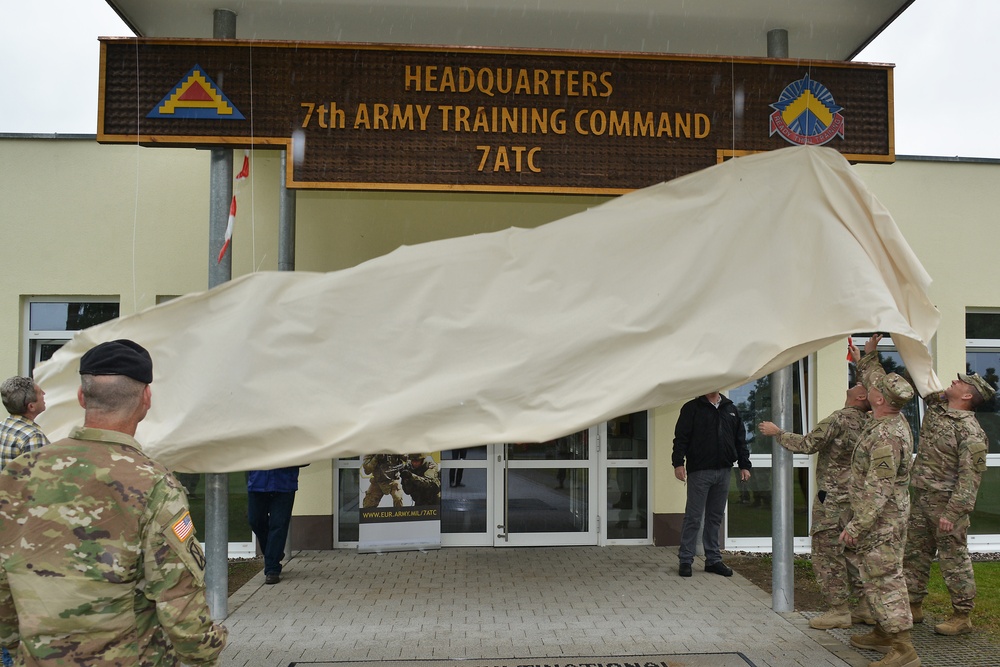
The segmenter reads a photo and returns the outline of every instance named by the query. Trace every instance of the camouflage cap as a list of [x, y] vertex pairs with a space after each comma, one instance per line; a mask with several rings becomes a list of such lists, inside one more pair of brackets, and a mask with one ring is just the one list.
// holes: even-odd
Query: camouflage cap
[[984, 401], [988, 401], [994, 396], [995, 391], [984, 378], [975, 373], [968, 375], [958, 373], [957, 376], [959, 380], [975, 388], [980, 394]]
[[894, 408], [899, 409], [906, 405], [914, 396], [914, 391], [911, 385], [901, 376], [895, 373], [889, 373], [883, 377], [877, 388], [889, 404]]

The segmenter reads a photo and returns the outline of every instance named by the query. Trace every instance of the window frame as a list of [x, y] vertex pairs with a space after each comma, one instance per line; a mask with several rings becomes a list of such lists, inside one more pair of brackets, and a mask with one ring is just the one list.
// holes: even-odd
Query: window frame
[[119, 305], [119, 318], [121, 314], [121, 302], [118, 297], [105, 295], [48, 295], [44, 296], [22, 296], [22, 352], [20, 365], [22, 374], [31, 377], [35, 366], [36, 351], [40, 345], [48, 342], [64, 344], [73, 338], [78, 330], [67, 330], [31, 329], [31, 305], [38, 303], [114, 303]]

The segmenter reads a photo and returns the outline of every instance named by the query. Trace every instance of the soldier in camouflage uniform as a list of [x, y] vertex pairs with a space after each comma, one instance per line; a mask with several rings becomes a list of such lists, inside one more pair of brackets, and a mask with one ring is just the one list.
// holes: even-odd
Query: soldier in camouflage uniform
[[370, 484], [362, 500], [362, 508], [373, 508], [378, 507], [383, 497], [388, 494], [392, 499], [393, 507], [403, 507], [403, 492], [400, 479], [400, 473], [406, 464], [406, 458], [400, 455], [375, 454], [364, 456], [362, 467], [365, 474], [370, 476]]
[[854, 621], [875, 623], [865, 602], [853, 615], [849, 603], [852, 594], [859, 595], [864, 601], [859, 572], [849, 564], [844, 554], [844, 545], [838, 540], [850, 513], [849, 487], [852, 457], [863, 427], [868, 421], [869, 404], [865, 387], [859, 383], [847, 390], [845, 406], [818, 423], [810, 433], [803, 435], [783, 431], [770, 421], [761, 422], [757, 428], [765, 436], [776, 437], [781, 446], [794, 453], [817, 454], [816, 473], [818, 493], [814, 500], [811, 521], [811, 538], [812, 564], [817, 583], [827, 600], [829, 612], [810, 620], [810, 626], [818, 629], [849, 628]]
[[132, 435], [150, 407], [152, 363], [146, 350], [129, 340], [99, 344], [81, 357], [79, 401], [85, 410], [84, 426], [75, 428], [69, 437], [16, 458], [0, 475], [0, 644], [16, 652], [19, 665], [139, 665], [144, 666], [213, 665], [226, 644], [227, 629], [212, 622], [205, 597], [204, 554], [196, 538], [183, 488], [166, 468], [144, 455]]
[[923, 621], [922, 602], [926, 595], [931, 564], [936, 551], [942, 576], [949, 592], [953, 608], [952, 617], [934, 627], [939, 634], [954, 635], [971, 632], [973, 627], [969, 615], [973, 608], [977, 590], [967, 543], [970, 515], [974, 508], [982, 474], [986, 470], [987, 438], [975, 416], [974, 409], [994, 396], [994, 390], [980, 375], [959, 375], [945, 391], [924, 397], [926, 409], [921, 428], [921, 438], [912, 474], [914, 496], [904, 560], [904, 569], [914, 623]]
[[411, 497], [415, 506], [422, 506], [439, 505], [441, 501], [441, 484], [438, 467], [432, 458], [419, 453], [409, 454], [409, 465], [401, 471], [401, 479], [403, 491]]
[[852, 473], [849, 492], [852, 515], [840, 538], [848, 548], [846, 553], [860, 572], [865, 594], [877, 623], [873, 632], [851, 637], [852, 645], [885, 653], [885, 659], [871, 663], [868, 667], [915, 667], [921, 664], [910, 638], [912, 623], [902, 565], [907, 521], [910, 509], [909, 487], [913, 442], [910, 426], [900, 411], [914, 397], [913, 389], [905, 379], [894, 373], [886, 374], [879, 362], [876, 347], [880, 336], [875, 335], [866, 344], [864, 358], [852, 343], [850, 350], [868, 394], [873, 416], [863, 430], [852, 459]]

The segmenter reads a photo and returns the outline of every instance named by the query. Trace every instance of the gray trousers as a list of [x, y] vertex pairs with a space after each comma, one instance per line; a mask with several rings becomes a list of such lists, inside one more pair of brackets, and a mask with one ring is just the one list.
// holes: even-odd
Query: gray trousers
[[728, 496], [732, 468], [689, 472], [686, 481], [687, 499], [681, 534], [681, 541], [678, 554], [680, 563], [692, 563], [695, 556], [697, 536], [704, 516], [703, 543], [706, 567], [721, 562], [720, 541], [720, 531]]

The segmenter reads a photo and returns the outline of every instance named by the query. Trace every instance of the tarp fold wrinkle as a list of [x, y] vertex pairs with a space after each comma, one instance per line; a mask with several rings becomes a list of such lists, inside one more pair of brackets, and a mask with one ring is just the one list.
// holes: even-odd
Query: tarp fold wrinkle
[[63, 437], [83, 416], [76, 399], [79, 357], [97, 342], [130, 337], [148, 348], [154, 360], [153, 407], [136, 436], [152, 455], [177, 471], [218, 472], [278, 467], [375, 452], [428, 452], [495, 442], [542, 442], [624, 414], [671, 404], [761, 377], [855, 332], [889, 331], [920, 394], [940, 388], [928, 349], [940, 316], [928, 297], [929, 277], [890, 216], [840, 154], [826, 147], [794, 147], [741, 158], [633, 193], [535, 229], [511, 229], [405, 247], [352, 268], [332, 273], [260, 272], [82, 331], [35, 372], [50, 407], [38, 420], [52, 438]]

